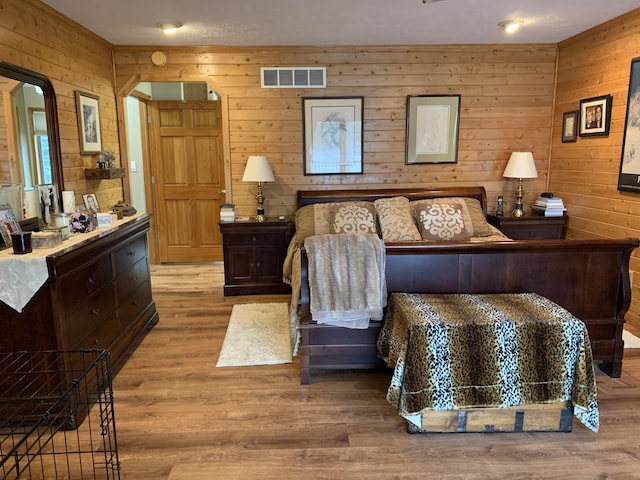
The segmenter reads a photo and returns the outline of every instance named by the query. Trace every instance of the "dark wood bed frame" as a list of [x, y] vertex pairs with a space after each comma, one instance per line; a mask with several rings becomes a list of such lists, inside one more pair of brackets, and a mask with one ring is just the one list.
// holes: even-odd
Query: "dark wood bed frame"
[[[388, 292], [429, 293], [506, 293], [535, 292], [561, 305], [586, 324], [591, 342], [594, 360], [604, 372], [613, 377], [620, 377], [624, 344], [622, 338], [624, 316], [630, 305], [629, 259], [632, 252], [640, 243], [638, 239], [568, 240], [520, 240], [479, 243], [439, 243], [407, 242], [386, 244], [386, 278]], [[311, 370], [358, 369], [373, 369], [386, 367], [377, 354], [376, 343], [380, 322], [372, 322], [366, 331], [316, 324], [311, 317], [309, 306], [308, 266], [306, 254], [302, 248], [301, 271], [301, 342], [300, 346], [301, 384], [311, 383]], [[298, 205], [343, 201], [373, 201], [377, 199], [401, 195], [411, 200], [457, 196], [478, 198], [486, 215], [486, 194], [483, 187], [461, 187], [435, 190], [418, 189], [348, 190], [298, 191]]]

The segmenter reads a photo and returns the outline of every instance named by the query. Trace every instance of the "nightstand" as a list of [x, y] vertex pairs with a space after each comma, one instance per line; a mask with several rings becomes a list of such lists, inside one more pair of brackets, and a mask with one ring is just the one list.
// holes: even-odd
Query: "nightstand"
[[526, 215], [522, 217], [515, 217], [508, 215], [502, 216], [490, 215], [487, 216], [488, 222], [502, 231], [507, 236], [512, 239], [521, 240], [550, 239], [559, 239], [563, 238], [568, 216], [556, 217], [548, 217], [536, 215]]
[[288, 245], [293, 233], [293, 223], [287, 220], [269, 219], [263, 222], [249, 221], [219, 222], [223, 243], [224, 269], [225, 277], [224, 296], [250, 294], [285, 294], [290, 292], [290, 286], [282, 281], [283, 271], [282, 267], [286, 254]]

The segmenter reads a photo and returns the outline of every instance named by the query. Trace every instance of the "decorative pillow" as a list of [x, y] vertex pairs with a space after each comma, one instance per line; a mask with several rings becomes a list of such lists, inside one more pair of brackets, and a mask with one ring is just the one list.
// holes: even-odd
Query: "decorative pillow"
[[375, 207], [370, 202], [345, 202], [332, 204], [330, 209], [331, 227], [331, 233], [368, 234], [377, 234]]
[[415, 225], [411, 211], [410, 203], [406, 197], [400, 197], [385, 198], [374, 201], [374, 205], [377, 213], [383, 240], [385, 242], [412, 241], [417, 241], [421, 240], [421, 235]]
[[297, 243], [302, 244], [305, 238], [310, 236], [330, 233], [329, 222], [329, 204], [313, 204], [300, 207], [295, 214], [295, 239]]
[[471, 219], [473, 232], [469, 234], [472, 236], [479, 237], [490, 236], [494, 234], [490, 224], [487, 221], [479, 200], [471, 198], [460, 197], [465, 202]]
[[460, 199], [443, 198], [439, 199], [424, 200], [413, 202], [414, 212], [419, 226], [422, 239], [434, 241], [459, 241], [468, 240], [470, 236], [469, 227], [471, 224], [471, 219], [465, 202]]

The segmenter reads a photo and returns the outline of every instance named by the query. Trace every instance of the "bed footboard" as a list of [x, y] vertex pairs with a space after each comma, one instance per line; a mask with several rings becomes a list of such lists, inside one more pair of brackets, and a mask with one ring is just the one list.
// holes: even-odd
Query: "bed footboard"
[[[630, 306], [631, 294], [629, 275], [629, 261], [632, 251], [640, 245], [639, 239], [621, 239], [617, 240], [529, 240], [497, 242], [448, 244], [413, 242], [386, 245], [386, 276], [388, 292], [427, 293], [519, 293], [534, 292], [546, 297], [565, 308], [587, 325], [594, 358], [604, 372], [613, 377], [620, 377], [622, 368], [624, 316]], [[309, 383], [311, 370], [333, 368], [376, 368], [383, 365], [378, 358], [375, 343], [379, 324], [373, 321], [369, 330], [355, 337], [339, 327], [319, 326], [313, 322], [309, 309], [308, 263], [303, 250], [301, 270], [301, 352], [302, 383]]]

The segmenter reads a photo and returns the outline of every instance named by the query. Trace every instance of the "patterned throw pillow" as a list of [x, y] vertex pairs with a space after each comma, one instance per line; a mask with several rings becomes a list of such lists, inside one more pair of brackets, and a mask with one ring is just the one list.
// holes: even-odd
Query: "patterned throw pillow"
[[471, 224], [471, 219], [465, 202], [460, 200], [444, 199], [433, 199], [413, 202], [414, 213], [419, 226], [422, 239], [433, 241], [461, 241], [468, 240], [470, 236], [469, 227]]
[[421, 237], [420, 233], [415, 225], [412, 214], [410, 204], [407, 198], [399, 196], [400, 197], [385, 198], [374, 201], [375, 207], [378, 217], [382, 234], [383, 242], [420, 241]]
[[366, 202], [347, 202], [339, 204], [334, 204], [330, 207], [331, 229], [332, 233], [363, 234], [377, 234], [375, 210], [373, 204]]

